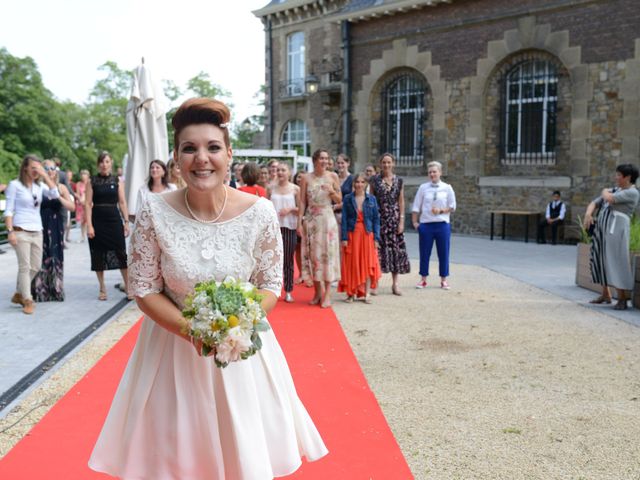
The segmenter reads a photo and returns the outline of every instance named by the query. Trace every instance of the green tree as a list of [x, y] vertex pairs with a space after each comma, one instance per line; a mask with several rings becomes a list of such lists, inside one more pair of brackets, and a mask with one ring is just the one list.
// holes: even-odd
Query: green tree
[[68, 135], [72, 128], [65, 114], [65, 109], [44, 86], [36, 64], [31, 57], [20, 58], [13, 56], [4, 48], [0, 48], [0, 179], [15, 178], [21, 158], [27, 153], [34, 153], [42, 157], [56, 156], [71, 163], [78, 162], [71, 145], [71, 139]]
[[121, 69], [114, 61], [108, 61], [98, 68], [106, 75], [97, 81], [90, 93], [88, 102], [84, 106], [84, 112], [79, 112], [75, 120], [82, 121], [82, 126], [76, 138], [76, 148], [82, 153], [81, 166], [95, 172], [96, 168], [95, 162], [99, 152], [105, 150], [109, 151], [116, 165], [121, 165], [122, 160], [128, 149], [126, 130], [126, 110], [133, 77], [132, 72]]
[[[247, 148], [252, 148], [254, 145], [254, 136], [264, 129], [265, 117], [264, 113], [248, 117], [240, 123], [235, 125], [232, 132], [232, 140], [234, 147], [242, 149]], [[266, 96], [266, 85], [262, 85], [259, 90], [254, 95], [258, 105], [264, 108]]]
[[208, 73], [201, 71], [201, 72], [189, 80], [188, 80], [186, 88], [197, 97], [201, 97], [216, 98], [222, 100], [230, 96], [229, 92], [218, 85], [212, 82]]

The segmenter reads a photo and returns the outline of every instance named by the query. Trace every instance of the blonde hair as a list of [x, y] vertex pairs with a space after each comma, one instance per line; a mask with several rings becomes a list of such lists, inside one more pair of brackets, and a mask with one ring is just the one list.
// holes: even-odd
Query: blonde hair
[[440, 162], [436, 161], [432, 161], [427, 164], [427, 169], [428, 171], [431, 167], [435, 167], [438, 168], [439, 171], [442, 172], [442, 165]]

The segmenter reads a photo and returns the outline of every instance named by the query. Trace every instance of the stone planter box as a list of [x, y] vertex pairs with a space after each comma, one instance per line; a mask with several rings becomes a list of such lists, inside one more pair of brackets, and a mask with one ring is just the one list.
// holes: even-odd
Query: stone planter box
[[632, 262], [634, 274], [634, 289], [632, 293], [632, 303], [634, 307], [640, 309], [640, 254], [636, 252], [635, 254], [632, 254]]
[[[592, 282], [590, 268], [590, 244], [578, 243], [577, 248], [576, 277], [576, 284], [581, 287], [586, 288], [599, 294], [603, 291], [601, 286]], [[640, 308], [640, 253], [631, 253], [631, 261], [635, 282], [632, 294], [632, 303], [635, 308]], [[616, 289], [611, 288], [611, 295], [617, 299]]]

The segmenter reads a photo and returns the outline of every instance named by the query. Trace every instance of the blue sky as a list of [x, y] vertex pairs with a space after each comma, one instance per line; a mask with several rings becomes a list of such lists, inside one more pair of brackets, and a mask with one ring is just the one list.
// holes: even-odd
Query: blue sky
[[3, 24], [0, 30], [0, 46], [7, 48], [11, 54], [19, 57], [30, 56], [36, 61], [46, 87], [60, 99], [67, 99], [80, 103], [86, 100], [90, 90], [100, 75], [98, 67], [108, 60], [114, 60], [121, 68], [132, 69], [138, 65], [142, 56], [155, 78], [172, 80], [181, 86], [200, 71], [208, 72], [214, 82], [231, 91], [235, 122], [260, 111], [253, 96], [264, 82], [264, 32], [261, 22], [250, 12], [267, 4], [269, 0], [154, 0], [57, 0], [19, 0], [5, 4], [2, 9]]

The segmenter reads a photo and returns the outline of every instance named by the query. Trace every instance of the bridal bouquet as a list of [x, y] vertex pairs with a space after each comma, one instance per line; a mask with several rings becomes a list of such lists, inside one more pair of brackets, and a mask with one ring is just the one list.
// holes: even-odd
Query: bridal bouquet
[[214, 359], [217, 366], [223, 368], [231, 362], [246, 359], [256, 353], [263, 346], [258, 332], [270, 330], [270, 327], [266, 320], [266, 315], [261, 306], [262, 297], [254, 285], [229, 277], [221, 282], [213, 281], [201, 282], [196, 285], [193, 293], [185, 299], [185, 307], [182, 313], [192, 323], [188, 333], [195, 339], [201, 340], [203, 344], [202, 350], [203, 356], [215, 351]]

